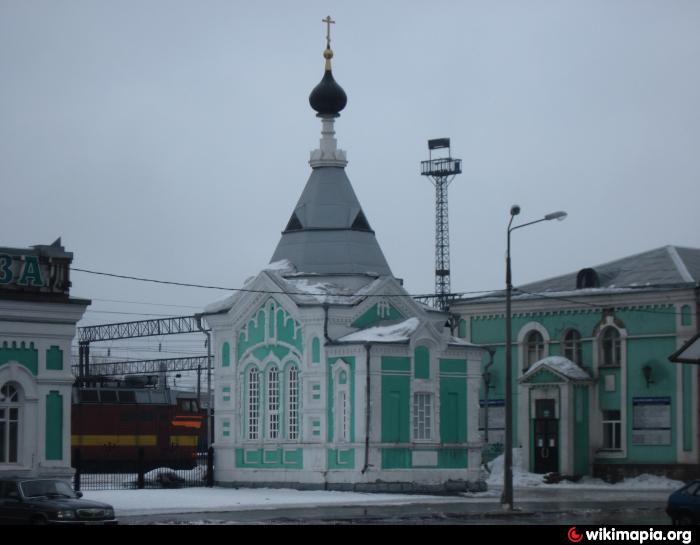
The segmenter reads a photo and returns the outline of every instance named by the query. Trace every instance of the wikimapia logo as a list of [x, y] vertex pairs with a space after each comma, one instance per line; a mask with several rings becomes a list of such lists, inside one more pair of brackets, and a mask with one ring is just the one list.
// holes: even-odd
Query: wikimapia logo
[[587, 541], [632, 541], [642, 544], [648, 541], [680, 541], [685, 545], [692, 543], [692, 530], [674, 530], [664, 531], [651, 528], [648, 530], [621, 530], [602, 528], [590, 531], [587, 530], [583, 533], [578, 532], [575, 527], [571, 527], [567, 533], [567, 537], [571, 543], [580, 543], [585, 537]]

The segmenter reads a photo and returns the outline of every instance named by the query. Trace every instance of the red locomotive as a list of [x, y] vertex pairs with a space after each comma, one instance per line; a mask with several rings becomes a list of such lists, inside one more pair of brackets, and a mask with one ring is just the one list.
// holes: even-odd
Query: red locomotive
[[206, 425], [204, 412], [200, 408], [196, 395], [157, 386], [157, 375], [128, 377], [124, 381], [111, 379], [93, 380], [78, 385], [73, 390], [71, 442], [75, 465], [79, 462], [81, 470], [96, 472], [122, 472], [154, 469], [164, 467], [175, 469], [190, 469], [196, 466], [198, 449], [205, 436]]

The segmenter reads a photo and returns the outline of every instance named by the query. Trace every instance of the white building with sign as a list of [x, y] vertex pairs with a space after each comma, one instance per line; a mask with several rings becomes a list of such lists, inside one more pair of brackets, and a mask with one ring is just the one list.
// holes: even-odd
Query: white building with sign
[[65, 251], [59, 239], [51, 245], [38, 245], [27, 249], [0, 247], [0, 475], [72, 477], [70, 445], [71, 390], [74, 380], [70, 366], [71, 344], [77, 325], [91, 301], [70, 297], [69, 269], [73, 255]]

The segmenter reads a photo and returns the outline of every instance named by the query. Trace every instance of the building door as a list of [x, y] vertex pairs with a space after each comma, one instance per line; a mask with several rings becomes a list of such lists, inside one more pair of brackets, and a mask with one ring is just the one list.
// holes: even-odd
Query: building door
[[535, 405], [536, 412], [534, 424], [534, 473], [540, 473], [559, 472], [559, 454], [558, 421], [555, 417], [555, 400], [549, 399], [536, 400]]

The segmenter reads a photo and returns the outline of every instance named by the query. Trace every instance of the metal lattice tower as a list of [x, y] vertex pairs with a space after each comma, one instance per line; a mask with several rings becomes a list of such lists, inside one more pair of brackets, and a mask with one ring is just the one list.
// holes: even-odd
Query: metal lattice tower
[[[447, 310], [449, 306], [449, 300], [451, 292], [450, 279], [449, 219], [448, 212], [448, 187], [456, 175], [461, 173], [461, 160], [451, 158], [450, 138], [428, 140], [428, 146], [430, 155], [429, 160], [421, 162], [421, 175], [430, 177], [436, 190], [435, 269], [435, 284], [436, 306], [442, 310]], [[446, 149], [448, 155], [433, 159], [433, 150]]]

